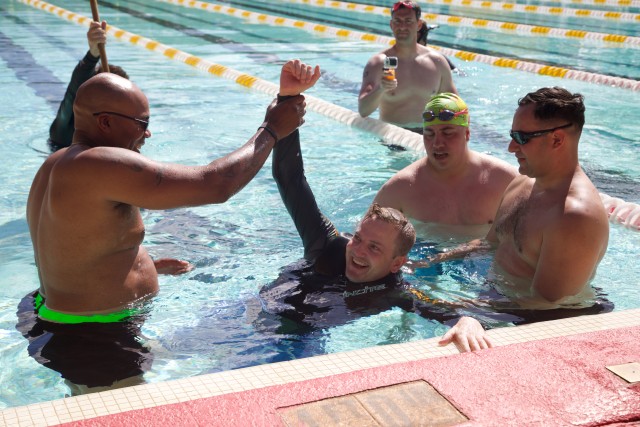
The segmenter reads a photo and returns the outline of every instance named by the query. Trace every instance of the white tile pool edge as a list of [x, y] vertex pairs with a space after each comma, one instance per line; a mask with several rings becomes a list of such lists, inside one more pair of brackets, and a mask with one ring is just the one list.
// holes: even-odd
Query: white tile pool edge
[[[49, 426], [132, 410], [182, 402], [225, 394], [313, 379], [396, 363], [459, 354], [452, 344], [442, 348], [438, 344], [438, 337], [427, 340], [373, 347], [364, 349], [251, 367], [158, 383], [147, 384], [6, 409], [0, 412], [0, 426], [25, 427]], [[640, 308], [597, 315], [591, 315], [490, 330], [489, 334], [494, 346], [499, 346], [625, 327], [640, 326]]]

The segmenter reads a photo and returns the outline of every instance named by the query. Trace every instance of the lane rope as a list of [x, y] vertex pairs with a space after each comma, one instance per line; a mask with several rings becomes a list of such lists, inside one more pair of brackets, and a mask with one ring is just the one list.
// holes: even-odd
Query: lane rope
[[421, 0], [422, 3], [462, 7], [467, 8], [496, 10], [514, 12], [520, 12], [528, 14], [537, 14], [559, 16], [567, 16], [579, 18], [587, 18], [636, 22], [640, 22], [640, 14], [634, 13], [599, 10], [566, 8], [549, 6], [541, 6], [501, 2], [496, 2], [485, 0]]
[[[631, 79], [545, 65], [514, 59], [496, 57], [429, 44], [430, 47], [439, 51], [445, 55], [458, 58], [465, 61], [475, 61], [495, 66], [513, 69], [548, 76], [582, 81], [636, 91], [640, 91], [640, 81]], [[209, 12], [227, 14], [232, 16], [256, 21], [260, 23], [295, 28], [340, 38], [386, 45], [393, 45], [396, 41], [391, 37], [355, 31], [276, 16], [253, 12], [233, 7], [194, 0], [159, 0], [167, 3], [179, 5], [184, 7], [201, 9]]]
[[[568, 29], [522, 24], [510, 22], [488, 20], [441, 14], [423, 13], [421, 18], [430, 23], [434, 22], [440, 24], [467, 27], [474, 27], [509, 33], [517, 32], [535, 36], [563, 38], [596, 40], [623, 45], [640, 46], [640, 37]], [[325, 8], [330, 8], [348, 11], [352, 11], [390, 17], [390, 8], [348, 2], [319, 0], [279, 0], [283, 2], [308, 5]]]
[[[232, 69], [222, 65], [213, 63], [145, 37], [108, 25], [107, 32], [117, 38], [162, 54], [171, 59], [176, 60], [209, 73], [235, 82], [245, 87], [259, 91], [274, 97], [278, 91], [278, 85]], [[404, 129], [370, 118], [362, 118], [355, 112], [309, 95], [305, 95], [307, 107], [313, 111], [340, 122], [375, 134], [388, 143], [400, 145], [419, 154], [424, 154], [424, 147], [420, 136]], [[640, 205], [599, 193], [611, 222], [620, 224], [632, 230], [640, 231]], [[59, 17], [84, 26], [89, 26], [91, 19], [40, 0], [18, 0], [25, 4], [56, 15]]]
[[575, 4], [579, 4], [599, 6], [605, 6], [628, 7], [640, 7], [640, 0], [546, 0], [552, 3], [557, 3], [571, 5]]
[[[145, 37], [127, 31], [108, 24], [107, 33], [116, 38], [161, 54], [171, 59], [179, 61], [213, 75], [230, 80], [247, 88], [253, 89], [273, 97], [277, 95], [279, 86], [273, 83], [219, 64], [214, 63]], [[415, 133], [373, 118], [363, 118], [356, 112], [312, 96], [305, 94], [307, 109], [353, 127], [375, 134], [388, 144], [398, 145], [411, 150], [419, 154], [424, 154], [424, 149], [422, 137]], [[18, 0], [25, 4], [53, 14], [59, 17], [88, 27], [92, 19], [40, 0]]]

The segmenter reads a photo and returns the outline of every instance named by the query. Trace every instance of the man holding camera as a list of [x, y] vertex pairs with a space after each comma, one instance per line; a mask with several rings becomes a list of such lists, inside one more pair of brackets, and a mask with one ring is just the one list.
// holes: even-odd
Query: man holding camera
[[420, 20], [421, 10], [419, 5], [411, 1], [399, 1], [392, 6], [390, 26], [396, 41], [395, 45], [373, 56], [365, 66], [358, 104], [359, 114], [364, 117], [369, 116], [379, 107], [381, 120], [422, 134], [422, 112], [425, 104], [436, 93], [446, 92], [457, 93], [448, 61], [441, 53], [417, 43], [418, 29], [425, 24]]

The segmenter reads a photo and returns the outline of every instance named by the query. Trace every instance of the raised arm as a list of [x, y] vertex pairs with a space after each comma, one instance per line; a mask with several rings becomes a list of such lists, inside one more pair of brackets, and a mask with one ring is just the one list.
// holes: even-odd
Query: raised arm
[[363, 78], [358, 100], [358, 107], [359, 113], [362, 117], [366, 117], [373, 113], [379, 106], [383, 93], [386, 91], [394, 90], [397, 86], [397, 79], [389, 80], [383, 78], [384, 73], [383, 68], [385, 55], [379, 54], [371, 58], [366, 65], [363, 74]]
[[[110, 112], [127, 105], [132, 111], [136, 104], [140, 117], [144, 117], [146, 100], [143, 93], [129, 81], [110, 74], [102, 74], [90, 80], [80, 88], [74, 108], [76, 116], [76, 131], [73, 142], [78, 144], [77, 154], [69, 164], [68, 182], [85, 195], [80, 187], [87, 186], [86, 197], [126, 204], [149, 209], [164, 209], [224, 202], [244, 187], [260, 169], [269, 155], [276, 141], [290, 134], [302, 123], [305, 111], [304, 97], [298, 94], [269, 109], [264, 122], [246, 144], [231, 153], [204, 166], [190, 166], [163, 164], [149, 160], [135, 151], [151, 134], [139, 126], [136, 134], [130, 123], [124, 131], [124, 123], [121, 117]], [[319, 73], [301, 76], [302, 70], [290, 61], [283, 66], [282, 75], [283, 87], [287, 90], [300, 90], [310, 86], [319, 78]], [[101, 145], [90, 149], [79, 148], [96, 140], [104, 141]], [[290, 76], [297, 74], [298, 82], [294, 85]], [[96, 111], [106, 111], [96, 116]], [[111, 95], [105, 101], [105, 95]]]
[[123, 203], [149, 209], [166, 209], [187, 206], [195, 206], [213, 203], [223, 203], [243, 188], [258, 172], [268, 157], [275, 142], [274, 136], [279, 139], [287, 135], [300, 125], [304, 114], [303, 97], [297, 96], [277, 106], [270, 111], [263, 125], [269, 128], [270, 132], [261, 127], [242, 147], [204, 166], [189, 166], [159, 163], [149, 159], [131, 150], [113, 147], [96, 147], [78, 154], [77, 158], [80, 162], [73, 168], [76, 178], [91, 176], [91, 182], [76, 182], [75, 187], [86, 185], [92, 188], [91, 195], [119, 203]]
[[94, 21], [90, 23], [90, 27], [87, 33], [87, 39], [89, 46], [89, 50], [85, 56], [76, 66], [72, 73], [71, 78], [63, 99], [60, 105], [55, 118], [50, 127], [50, 141], [54, 144], [61, 147], [69, 146], [71, 144], [74, 131], [74, 126], [73, 105], [79, 86], [93, 76], [95, 67], [99, 59], [98, 43], [106, 43], [106, 33], [103, 29], [107, 22], [99, 23]]
[[[333, 224], [320, 212], [313, 194], [304, 174], [303, 160], [300, 145], [299, 132], [295, 131], [291, 135], [277, 143], [274, 149], [272, 161], [272, 172], [282, 199], [290, 215], [303, 242], [305, 258], [311, 261], [315, 260], [329, 242], [339, 234]], [[314, 70], [303, 64], [294, 63], [291, 68], [293, 72], [286, 76], [286, 80], [281, 79], [280, 96], [288, 96], [299, 93], [300, 88], [297, 76], [309, 78], [309, 75], [320, 76], [319, 67]]]

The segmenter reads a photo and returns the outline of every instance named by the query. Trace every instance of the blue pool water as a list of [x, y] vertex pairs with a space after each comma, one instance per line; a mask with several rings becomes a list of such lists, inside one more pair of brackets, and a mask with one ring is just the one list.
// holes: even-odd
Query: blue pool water
[[[258, 289], [276, 279], [280, 268], [301, 258], [301, 245], [272, 180], [268, 162], [255, 179], [226, 205], [142, 213], [148, 229], [145, 244], [153, 255], [189, 259], [197, 268], [183, 277], [161, 277], [161, 292], [143, 329], [155, 353], [155, 363], [145, 379], [154, 382], [281, 360], [442, 335], [446, 328], [438, 323], [396, 309], [300, 337], [277, 336], [257, 330], [254, 321], [259, 310]], [[0, 5], [0, 218], [0, 408], [61, 398], [68, 391], [57, 373], [41, 366], [27, 355], [27, 342], [15, 329], [17, 304], [24, 295], [38, 286], [24, 208], [31, 180], [47, 154], [48, 129], [73, 67], [86, 51], [86, 28], [13, 0]], [[294, 57], [322, 65], [324, 76], [309, 94], [355, 111], [362, 69], [369, 57], [383, 48], [378, 44], [343, 40], [290, 28], [271, 27], [228, 16], [152, 1], [100, 1], [101, 17], [115, 26], [275, 83], [282, 63]], [[581, 143], [580, 160], [599, 190], [610, 195], [640, 204], [640, 93], [571, 80], [565, 80], [453, 59], [464, 73], [453, 77], [472, 113], [472, 147], [516, 164], [506, 149], [512, 115], [519, 97], [542, 86], [559, 85], [586, 95], [587, 121]], [[112, 38], [107, 46], [110, 61], [124, 67], [150, 99], [152, 137], [144, 147], [144, 154], [157, 160], [199, 165], [228, 153], [246, 141], [262, 121], [269, 97], [147, 50]], [[416, 158], [417, 153], [392, 151], [381, 144], [378, 137], [308, 112], [302, 135], [307, 177], [325, 214], [343, 231], [350, 231], [384, 181]], [[640, 48], [615, 46], [595, 41], [509, 35], [476, 28], [443, 26], [429, 36], [433, 43], [458, 49], [526, 59], [594, 72], [639, 79]], [[612, 224], [609, 249], [594, 282], [620, 310], [640, 307], [640, 266], [637, 261], [640, 234]], [[444, 265], [438, 277], [425, 273], [405, 277], [432, 297], [448, 299], [471, 298], [482, 292], [490, 257], [482, 256]], [[241, 8], [378, 33], [388, 35], [387, 18], [271, 1], [233, 3]], [[511, 14], [433, 6], [434, 12], [561, 27], [637, 36], [637, 25], [586, 19]], [[90, 12], [85, 0], [55, 0], [52, 4], [89, 16]], [[412, 256], [447, 247], [449, 242], [432, 242], [424, 235]]]

